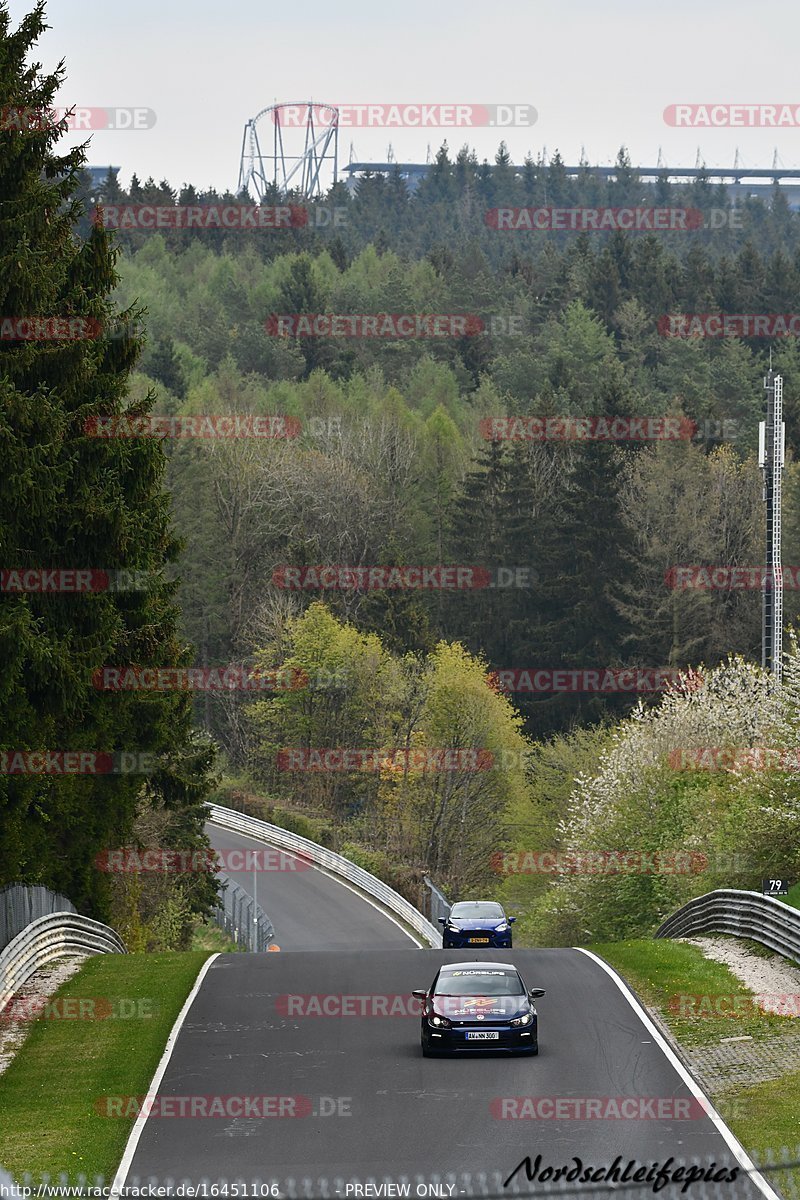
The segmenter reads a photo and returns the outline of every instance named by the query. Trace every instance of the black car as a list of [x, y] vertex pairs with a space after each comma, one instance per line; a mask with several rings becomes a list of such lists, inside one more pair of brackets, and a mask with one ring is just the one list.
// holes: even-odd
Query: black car
[[517, 918], [507, 917], [503, 908], [499, 903], [486, 901], [466, 901], [453, 904], [448, 918], [438, 918], [443, 927], [443, 948], [461, 948], [480, 945], [493, 948], [512, 948], [511, 925]]
[[424, 1001], [421, 1019], [421, 1043], [423, 1056], [446, 1052], [469, 1052], [479, 1050], [500, 1050], [538, 1055], [538, 1018], [533, 1000], [545, 994], [542, 988], [528, 989], [515, 966], [507, 963], [474, 961], [443, 965], [428, 990], [414, 990], [413, 997]]

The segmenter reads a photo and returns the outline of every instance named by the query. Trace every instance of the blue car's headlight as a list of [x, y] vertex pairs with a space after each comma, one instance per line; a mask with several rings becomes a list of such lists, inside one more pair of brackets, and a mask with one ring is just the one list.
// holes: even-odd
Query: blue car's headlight
[[446, 1018], [435, 1015], [431, 1015], [428, 1019], [430, 1024], [435, 1027], [442, 1028], [447, 1028], [451, 1027], [451, 1022]]
[[498, 933], [507, 931], [509, 929], [509, 925], [507, 921], [504, 921], [495, 927], [495, 932], [499, 932]]
[[523, 1026], [531, 1023], [533, 1019], [533, 1012], [528, 1012], [522, 1016], [511, 1021], [510, 1026]]

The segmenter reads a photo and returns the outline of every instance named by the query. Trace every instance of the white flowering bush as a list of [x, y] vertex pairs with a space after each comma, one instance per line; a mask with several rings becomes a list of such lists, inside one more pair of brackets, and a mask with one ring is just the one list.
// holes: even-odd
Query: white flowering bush
[[[541, 939], [557, 943], [649, 935], [665, 916], [693, 896], [720, 886], [755, 887], [762, 876], [800, 865], [800, 649], [792, 637], [787, 657], [784, 686], [777, 689], [771, 675], [739, 657], [713, 669], [687, 673], [656, 708], [641, 705], [616, 728], [592, 772], [575, 778], [567, 813], [559, 828], [563, 858], [583, 866], [562, 871], [538, 908]], [[766, 747], [782, 753], [764, 757], [760, 750]]]

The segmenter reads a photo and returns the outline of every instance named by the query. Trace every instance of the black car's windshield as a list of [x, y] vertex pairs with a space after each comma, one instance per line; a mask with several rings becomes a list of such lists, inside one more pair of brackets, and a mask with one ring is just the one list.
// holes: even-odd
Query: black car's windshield
[[499, 904], [488, 902], [460, 902], [452, 906], [450, 917], [455, 919], [476, 918], [501, 918], [505, 915], [502, 908]]
[[495, 969], [481, 969], [477, 968], [444, 972], [440, 974], [435, 991], [435, 995], [465, 996], [470, 995], [509, 996], [525, 995], [525, 990], [518, 972]]

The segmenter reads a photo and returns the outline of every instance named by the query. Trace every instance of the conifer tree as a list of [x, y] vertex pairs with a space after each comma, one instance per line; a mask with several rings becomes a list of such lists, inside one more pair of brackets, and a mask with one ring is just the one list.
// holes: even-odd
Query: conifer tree
[[[45, 774], [0, 772], [0, 885], [14, 881], [45, 884], [66, 894], [81, 911], [103, 916], [108, 893], [94, 864], [97, 853], [126, 843], [144, 788], [153, 804], [184, 814], [196, 840], [203, 841], [201, 799], [211, 758], [211, 747], [191, 737], [189, 696], [97, 690], [92, 673], [105, 665], [182, 665], [190, 654], [177, 636], [174, 585], [163, 574], [178, 552], [163, 484], [165, 454], [159, 439], [95, 436], [97, 418], [116, 418], [126, 410], [126, 384], [142, 342], [129, 328], [142, 315], [133, 308], [118, 314], [110, 297], [117, 282], [115, 251], [104, 228], [94, 225], [83, 243], [74, 236], [81, 209], [76, 197], [85, 156], [81, 147], [60, 155], [56, 147], [66, 125], [41, 122], [24, 131], [0, 132], [0, 312], [7, 317], [71, 318], [97, 322], [102, 334], [87, 324], [78, 338], [0, 341], [0, 569], [93, 571], [90, 593], [10, 590], [9, 575], [0, 597], [0, 748], [5, 751], [82, 751], [128, 755], [125, 774], [57, 773], [51, 764]], [[0, 108], [51, 111], [64, 71], [44, 74], [28, 60], [46, 25], [42, 0], [14, 31], [5, 4], [0, 4]], [[107, 577], [97, 572], [137, 573], [112, 577], [121, 588], [99, 590]], [[135, 410], [146, 416], [152, 396]]]

